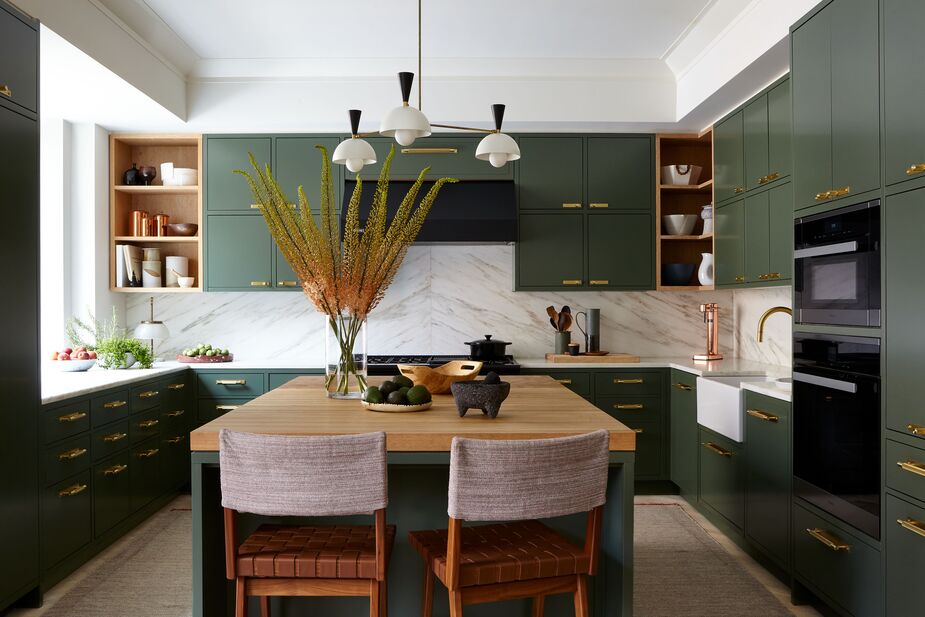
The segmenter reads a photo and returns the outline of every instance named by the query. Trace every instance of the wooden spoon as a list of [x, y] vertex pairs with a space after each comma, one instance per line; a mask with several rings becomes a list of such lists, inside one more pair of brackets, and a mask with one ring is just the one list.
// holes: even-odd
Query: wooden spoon
[[552, 326], [557, 332], [559, 331], [558, 324], [556, 319], [550, 318], [550, 320], [549, 320], [552, 325]]
[[555, 310], [553, 306], [548, 306], [546, 309], [547, 314], [549, 315], [551, 324], [556, 331], [558, 331], [558, 319], [559, 315], [557, 311]]
[[564, 332], [568, 331], [572, 324], [572, 315], [568, 312], [560, 312], [559, 317], [558, 324], [560, 332]]

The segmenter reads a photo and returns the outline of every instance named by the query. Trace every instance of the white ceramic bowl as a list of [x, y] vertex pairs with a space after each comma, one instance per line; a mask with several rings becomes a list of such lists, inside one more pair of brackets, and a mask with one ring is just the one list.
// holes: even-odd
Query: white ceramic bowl
[[674, 214], [672, 215], [663, 215], [662, 218], [664, 233], [671, 236], [680, 235], [689, 235], [693, 230], [699, 216], [695, 214]]
[[88, 370], [96, 364], [96, 359], [90, 359], [86, 360], [59, 360], [53, 361], [53, 363], [57, 369], [62, 372], [83, 372]]
[[187, 276], [185, 277], [177, 277], [177, 282], [180, 287], [185, 288], [189, 288], [193, 286], [196, 277]]
[[198, 170], [191, 168], [174, 168], [172, 178], [163, 181], [164, 184], [170, 186], [190, 186], [198, 184]]

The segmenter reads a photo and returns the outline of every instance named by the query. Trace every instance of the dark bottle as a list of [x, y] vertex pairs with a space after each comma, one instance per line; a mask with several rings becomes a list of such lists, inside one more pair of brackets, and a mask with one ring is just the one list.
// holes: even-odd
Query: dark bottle
[[123, 174], [123, 185], [132, 186], [139, 184], [138, 171], [136, 163], [132, 163], [132, 169], [126, 170]]
[[155, 178], [156, 176], [156, 168], [152, 166], [142, 166], [138, 171], [138, 179], [141, 181], [137, 183], [146, 186], [150, 186]]

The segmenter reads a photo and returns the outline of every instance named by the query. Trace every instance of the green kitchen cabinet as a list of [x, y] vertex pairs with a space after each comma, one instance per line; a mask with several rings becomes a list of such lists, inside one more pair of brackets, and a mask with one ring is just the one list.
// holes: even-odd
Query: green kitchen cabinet
[[747, 196], [744, 201], [745, 235], [744, 239], [745, 261], [745, 281], [749, 283], [767, 280], [770, 271], [769, 262], [770, 252], [769, 215], [769, 193], [765, 191], [757, 194]]
[[713, 131], [714, 163], [714, 192], [717, 205], [723, 203], [745, 192], [744, 145], [744, 112], [740, 110], [714, 126]]
[[206, 170], [205, 187], [206, 209], [209, 213], [220, 211], [251, 212], [254, 199], [250, 189], [245, 179], [234, 173], [235, 169], [254, 172], [249, 160], [249, 153], [253, 153], [259, 165], [273, 164], [271, 157], [272, 141], [271, 136], [243, 136], [237, 137], [211, 136], [206, 139], [205, 166]]
[[[322, 153], [314, 146], [319, 145], [327, 148], [329, 160], [340, 141], [337, 136], [309, 136], [289, 137], [279, 136], [274, 139], [274, 161], [273, 168], [274, 174], [284, 192], [293, 204], [298, 204], [298, 187], [301, 186], [313, 210], [319, 211], [321, 203], [321, 185]], [[335, 208], [339, 210], [342, 197], [342, 174], [343, 166], [331, 164]]]
[[130, 477], [130, 468], [129, 453], [125, 451], [95, 465], [93, 469], [93, 502], [94, 536], [100, 536], [125, 519], [132, 513]]
[[0, 85], [5, 87], [2, 91], [3, 100], [12, 102], [30, 112], [38, 112], [39, 58], [39, 36], [34, 23], [29, 23], [26, 17], [13, 9], [7, 10], [6, 6], [0, 4], [0, 59]]
[[745, 533], [749, 541], [786, 572], [790, 570], [790, 512], [792, 500], [791, 491], [791, 406], [788, 402], [749, 391], [745, 391], [746, 480], [747, 487]]
[[522, 157], [518, 162], [519, 170], [519, 207], [521, 211], [532, 210], [553, 210], [572, 209], [579, 210], [584, 208], [584, 169], [583, 158], [584, 140], [581, 136], [541, 137], [520, 137], [520, 146]]
[[779, 179], [790, 175], [791, 161], [791, 153], [790, 88], [789, 79], [785, 79], [746, 105], [743, 110], [745, 184], [747, 192]]
[[611, 213], [589, 213], [587, 217], [587, 284], [594, 288], [607, 289], [654, 289], [654, 232], [651, 214]]
[[886, 569], [884, 574], [886, 605], [886, 616], [891, 617], [900, 617], [919, 614], [922, 609], [921, 578], [925, 568], [925, 508], [900, 499], [892, 495], [886, 495]]
[[764, 283], [791, 279], [793, 252], [793, 218], [791, 184], [787, 182], [763, 191], [749, 194], [744, 200], [745, 232], [744, 240], [745, 262], [745, 283]]
[[207, 244], [206, 265], [207, 287], [210, 291], [257, 290], [271, 287], [273, 283], [273, 257], [275, 249], [273, 242], [262, 216], [241, 214], [237, 215], [209, 215], [207, 223]]
[[651, 136], [643, 135], [636, 137], [588, 137], [586, 166], [588, 207], [593, 210], [639, 210], [650, 212], [652, 206], [654, 145]]
[[739, 530], [743, 530], [745, 526], [746, 493], [744, 452], [741, 445], [708, 429], [700, 428], [699, 471], [700, 501], [722, 516]]
[[792, 145], [791, 86], [789, 77], [767, 91], [768, 125], [768, 182], [791, 175], [792, 165]]
[[92, 493], [91, 472], [90, 469], [50, 486], [41, 489], [41, 561], [43, 568], [51, 567], [90, 542], [93, 534], [92, 517]]
[[690, 502], [696, 502], [698, 497], [698, 457], [699, 453], [696, 386], [696, 375], [674, 369], [671, 369], [670, 380], [671, 385], [670, 396], [670, 479], [679, 489], [680, 495]]
[[769, 135], [768, 102], [767, 95], [763, 95], [746, 105], [742, 111], [743, 134], [744, 171], [745, 187], [747, 191], [757, 188], [767, 182], [769, 163]]
[[[366, 139], [376, 152], [377, 162], [364, 167], [360, 174], [362, 181], [375, 183], [391, 148], [395, 148], [389, 176], [393, 179], [415, 180], [424, 168], [431, 167], [426, 178], [453, 177], [465, 180], [485, 179], [490, 180], [511, 180], [514, 176], [514, 166], [509, 164], [497, 169], [487, 161], [476, 159], [475, 152], [484, 134], [472, 135], [444, 133], [418, 139], [410, 146], [400, 146], [394, 139], [385, 137], [375, 137]], [[344, 176], [349, 180], [354, 180], [357, 174], [344, 170]]]
[[132, 510], [136, 511], [145, 506], [161, 494], [162, 483], [160, 477], [164, 453], [162, 445], [156, 436], [132, 448], [129, 452], [130, 500]]
[[720, 286], [745, 283], [745, 200], [743, 198], [717, 208], [714, 215], [715, 245], [715, 276], [716, 284]]
[[519, 217], [519, 241], [517, 245], [517, 263], [518, 287], [526, 289], [559, 288], [565, 289], [582, 286], [585, 282], [584, 277], [584, 234], [585, 216], [580, 213], [521, 213]]
[[925, 66], [921, 59], [925, 54], [925, 40], [921, 35], [922, 25], [925, 21], [925, 4], [919, 0], [882, 0], [883, 10], [883, 58], [885, 183], [891, 185], [913, 178], [922, 178], [925, 170]]

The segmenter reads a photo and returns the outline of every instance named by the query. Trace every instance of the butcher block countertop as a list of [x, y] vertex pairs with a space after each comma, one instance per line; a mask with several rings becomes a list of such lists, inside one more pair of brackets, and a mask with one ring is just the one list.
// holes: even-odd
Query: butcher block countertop
[[[337, 435], [384, 431], [387, 435], [387, 449], [391, 452], [449, 452], [453, 436], [488, 439], [540, 439], [581, 434], [600, 429], [610, 430], [610, 451], [635, 451], [635, 432], [548, 376], [504, 376], [513, 387], [497, 418], [490, 419], [478, 410], [470, 410], [464, 418], [458, 416], [452, 395], [435, 395], [430, 410], [413, 413], [384, 413], [368, 411], [356, 400], [348, 401], [328, 399], [323, 388], [323, 376], [298, 377], [191, 432], [190, 446], [193, 451], [218, 451], [218, 433], [223, 428], [250, 433], [288, 435]], [[371, 384], [381, 383], [386, 378], [372, 378]]]

